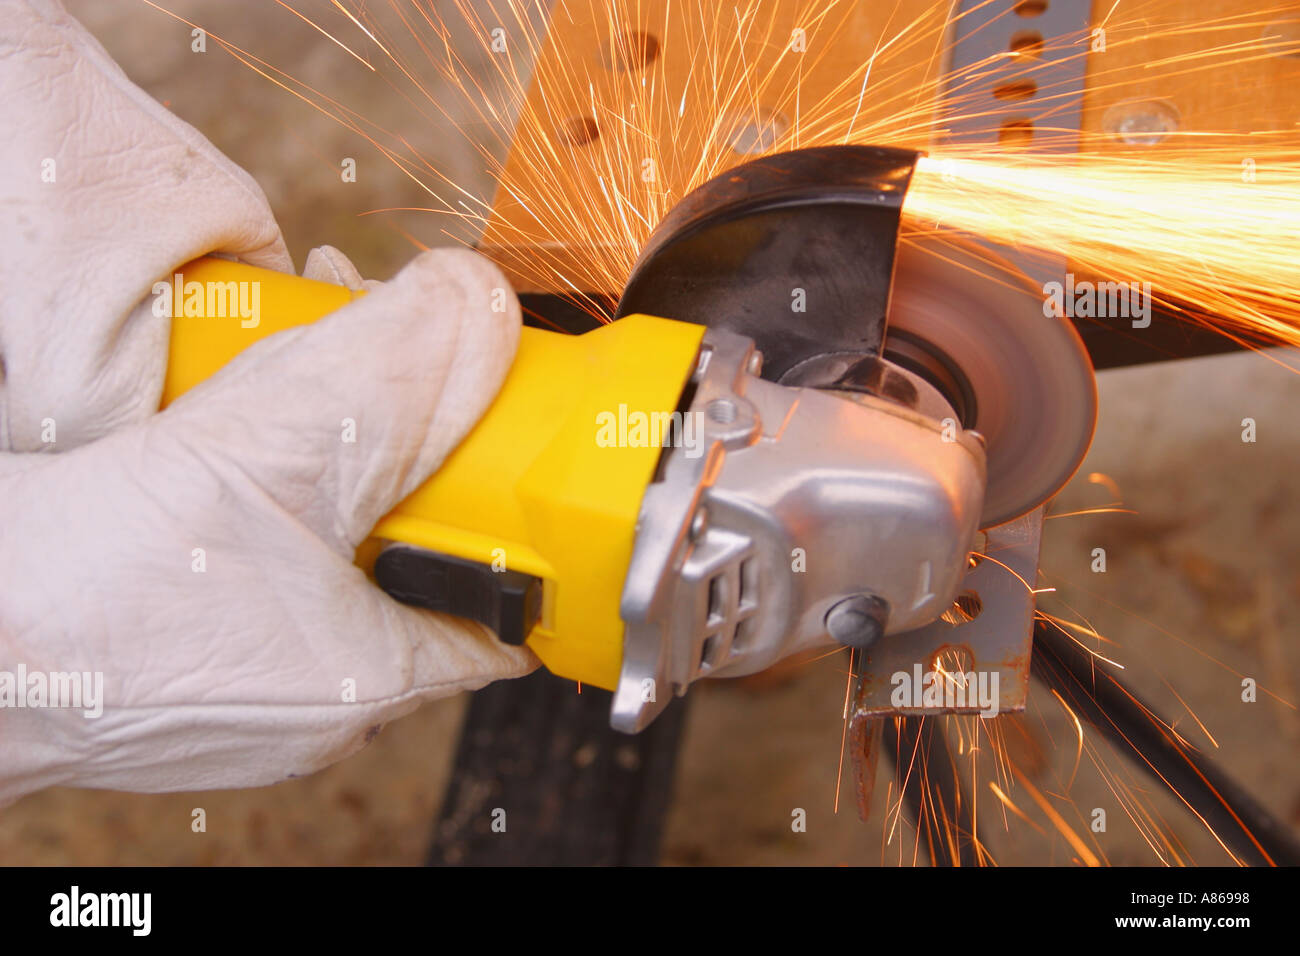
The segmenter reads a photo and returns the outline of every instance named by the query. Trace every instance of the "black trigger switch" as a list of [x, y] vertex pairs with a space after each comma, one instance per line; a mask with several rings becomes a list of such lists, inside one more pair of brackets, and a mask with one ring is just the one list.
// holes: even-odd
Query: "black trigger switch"
[[384, 591], [402, 603], [479, 621], [490, 629], [505, 643], [521, 646], [541, 616], [542, 578], [512, 570], [496, 571], [486, 565], [461, 558], [406, 545], [395, 544], [387, 547], [377, 558], [374, 568], [375, 580]]

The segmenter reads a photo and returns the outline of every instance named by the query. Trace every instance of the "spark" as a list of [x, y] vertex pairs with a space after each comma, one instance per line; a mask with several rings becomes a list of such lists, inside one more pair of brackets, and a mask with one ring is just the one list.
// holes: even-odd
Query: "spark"
[[1046, 521], [1055, 518], [1073, 517], [1099, 514], [1127, 514], [1134, 515], [1138, 514], [1137, 510], [1109, 507], [1097, 507], [1066, 512], [1055, 513], [1044, 516]]
[[1084, 732], [1082, 724], [1075, 712], [1054, 688], [1051, 693], [1058, 701], [1074, 723], [1078, 737], [1078, 746], [1074, 764], [1067, 789], [1073, 786], [1083, 754], [1084, 744]]
[[1013, 771], [1019, 784], [1023, 787], [1044, 814], [1075, 851], [1084, 864], [1089, 867], [1098, 867], [1101, 863], [1079, 836], [1060, 815], [1043, 794], [1030, 782], [1028, 778], [1019, 768], [1013, 767]]
[[305, 16], [283, 0], [275, 0], [276, 3], [306, 23], [322, 35], [338, 46], [363, 65], [373, 72], [375, 68], [371, 63], [361, 56], [335, 36], [326, 30], [310, 18]]
[[1197, 716], [1190, 706], [1171, 684], [1166, 681], [1163, 683], [1170, 690], [1183, 706], [1187, 713], [1198, 726], [1211, 745], [1217, 749], [1219, 746], [1218, 742], [1205, 725]]
[[[950, 53], [948, 0], [935, 0], [909, 20], [892, 11], [865, 13], [847, 0], [796, 0], [768, 4], [644, 3], [640, 0], [558, 0], [551, 14], [596, 42], [576, 48], [549, 36], [538, 0], [489, 0], [478, 8], [456, 0], [459, 24], [412, 0], [370, 4], [328, 1], [373, 44], [374, 58], [345, 43], [306, 11], [275, 1], [374, 71], [376, 58], [394, 68], [419, 112], [480, 124], [486, 140], [474, 143], [496, 177], [497, 200], [475, 197], [473, 214], [446, 210], [479, 226], [482, 245], [523, 289], [560, 292], [605, 319], [596, 299], [619, 292], [652, 229], [684, 194], [751, 156], [735, 151], [736, 135], [748, 126], [765, 153], [844, 142], [924, 149], [904, 202], [905, 241], [952, 228], [1046, 257], [1068, 256], [1072, 271], [1101, 280], [1150, 285], [1151, 303], [1186, 322], [1207, 326], [1244, 345], [1300, 344], [1300, 299], [1292, 252], [1300, 243], [1300, 136], [1295, 129], [1221, 129], [1170, 129], [1148, 146], [1130, 144], [1092, 122], [1079, 132], [1035, 126], [1032, 152], [1004, 142], [968, 143], [948, 136], [955, 119], [986, 120], [994, 133], [1000, 120], [974, 107], [981, 82], [1010, 57], [1049, 116], [1074, 104], [1076, 93], [1052, 79], [1055, 65], [1087, 56], [1087, 32], [1053, 38], [1041, 59], [1011, 50], [949, 72], [934, 68]], [[1148, 85], [1188, 76], [1211, 82], [1234, 69], [1300, 52], [1300, 43], [1265, 29], [1295, 3], [1192, 23], [1166, 0], [1137, 0], [1106, 12], [1107, 56], [1089, 60], [1089, 97], [1105, 101], [1139, 77]], [[251, 58], [248, 64], [364, 135], [429, 193], [458, 188], [400, 134], [375, 128], [329, 97], [296, 85]], [[837, 39], [864, 26], [873, 26], [875, 42], [838, 80], [825, 80]], [[654, 33], [688, 69], [671, 72], [633, 40], [633, 30]], [[413, 38], [419, 57], [406, 52], [379, 25], [385, 10]], [[420, 76], [431, 67], [464, 99], [446, 103]], [[1173, 43], [1173, 53], [1152, 59], [1146, 48], [1154, 36]], [[791, 30], [796, 25], [806, 38], [806, 50], [795, 53]], [[511, 43], [493, 49], [494, 30], [509, 29]]]
[[1004, 806], [1011, 810], [1018, 817], [1041, 834], [1045, 834], [1045, 831], [1011, 800], [1009, 796], [1001, 789], [995, 781], [990, 780], [987, 784], [989, 788]]
[[391, 58], [391, 55], [369, 29], [368, 29], [349, 11], [337, 0], [332, 0], [333, 5], [358, 27], [358, 28], [387, 55]]
[[1070, 640], [1091, 656], [1094, 660], [1102, 662], [1121, 670], [1125, 669], [1122, 663], [1102, 655], [1075, 638], [1074, 634], [1069, 632], [1080, 632], [1101, 639], [1099, 635], [1092, 629], [1040, 612], [1036, 612], [1036, 616], [1047, 621], [1067, 635]]
[[1110, 476], [1100, 472], [1090, 472], [1087, 477], [1087, 481], [1091, 484], [1097, 484], [1106, 488], [1109, 492], [1117, 505], [1122, 503], [1122, 494], [1118, 483]]

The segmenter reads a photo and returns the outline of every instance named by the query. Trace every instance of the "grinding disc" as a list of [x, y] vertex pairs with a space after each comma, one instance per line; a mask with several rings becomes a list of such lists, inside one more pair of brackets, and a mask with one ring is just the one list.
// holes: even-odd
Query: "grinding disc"
[[930, 239], [899, 243], [884, 348], [884, 356], [926, 376], [952, 398], [965, 427], [979, 431], [986, 440], [988, 480], [981, 525], [995, 526], [1033, 510], [1060, 490], [1079, 467], [1091, 443], [1097, 412], [1095, 377], [1088, 354], [1069, 320], [1044, 314], [1043, 297], [1015, 268], [980, 246], [951, 239]]
[[899, 242], [899, 229], [916, 152], [878, 147], [834, 146], [771, 154], [738, 166], [692, 191], [656, 227], [626, 283], [615, 314], [647, 313], [727, 329], [752, 338], [764, 355], [763, 377], [779, 382], [833, 388], [836, 384], [800, 381], [801, 371], [829, 356], [883, 356], [932, 383], [952, 406], [962, 425], [985, 436], [989, 480], [981, 526], [992, 527], [1033, 510], [1057, 492], [1077, 469], [1091, 441], [1096, 413], [1095, 381], [1089, 357], [1070, 322], [1044, 312], [1043, 297], [1018, 271], [981, 246], [944, 236]]

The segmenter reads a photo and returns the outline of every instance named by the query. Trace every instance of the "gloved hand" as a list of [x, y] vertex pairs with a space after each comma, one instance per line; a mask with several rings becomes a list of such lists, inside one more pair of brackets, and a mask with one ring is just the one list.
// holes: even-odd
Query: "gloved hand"
[[[0, 795], [0, 803], [49, 784], [155, 791], [261, 785], [314, 771], [356, 750], [383, 724], [429, 699], [526, 673], [538, 665], [530, 651], [501, 644], [480, 625], [400, 605], [381, 592], [352, 564], [354, 549], [381, 516], [433, 473], [490, 403], [513, 358], [520, 320], [516, 302], [504, 315], [489, 308], [494, 290], [509, 287], [495, 267], [468, 251], [435, 251], [419, 256], [392, 281], [310, 327], [280, 333], [254, 345], [218, 374], [158, 414], [170, 323], [152, 313], [151, 285], [197, 255], [218, 251], [264, 267], [292, 267], [259, 187], [198, 134], [133, 86], [94, 40], [50, 0], [2, 0], [0, 9], [0, 290]], [[15, 707], [33, 699], [31, 675], [102, 673], [102, 716], [86, 717], [82, 708]], [[356, 285], [356, 271], [333, 249], [312, 254], [310, 273]], [[343, 419], [356, 422], [355, 442], [343, 442]]]

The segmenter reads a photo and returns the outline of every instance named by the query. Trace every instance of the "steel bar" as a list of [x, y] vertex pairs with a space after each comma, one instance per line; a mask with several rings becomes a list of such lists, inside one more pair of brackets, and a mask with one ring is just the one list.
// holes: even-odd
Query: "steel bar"
[[611, 693], [590, 687], [577, 688], [574, 683], [540, 671], [524, 679], [497, 682], [475, 693], [471, 698], [445, 799], [434, 829], [429, 865], [653, 865], [658, 862], [660, 839], [686, 712], [685, 699], [675, 700], [647, 730], [632, 737], [609, 728]]
[[[592, 687], [578, 688], [574, 683], [540, 671], [524, 679], [498, 682], [474, 693], [465, 718], [449, 784], [435, 828], [428, 859], [429, 865], [652, 865], [658, 862], [659, 846], [685, 720], [686, 699], [675, 700], [648, 730], [631, 738], [610, 728], [611, 693]], [[526, 324], [580, 334], [599, 323], [560, 295], [520, 295]]]
[[1241, 861], [1254, 865], [1300, 866], [1300, 842], [1286, 825], [1278, 820], [1204, 755], [1169, 731], [1167, 723], [1103, 664], [1057, 627], [1039, 620], [1034, 633], [1033, 674], [1058, 692], [1080, 719], [1087, 722], [1199, 816]]
[[[884, 749], [895, 762], [898, 783], [913, 820], [924, 839], [933, 866], [978, 866], [978, 835], [946, 735], [939, 718], [905, 717], [900, 718], [882, 718], [885, 737]], [[941, 829], [939, 824], [941, 818], [947, 822]]]

